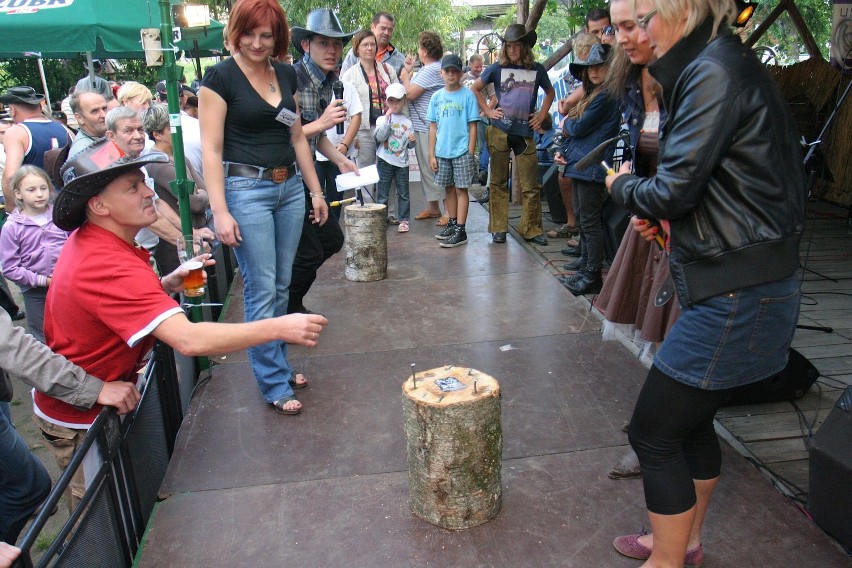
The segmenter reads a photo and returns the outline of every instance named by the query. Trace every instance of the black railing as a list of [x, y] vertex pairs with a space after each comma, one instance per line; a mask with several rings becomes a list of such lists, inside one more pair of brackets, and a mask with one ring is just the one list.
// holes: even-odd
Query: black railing
[[[141, 400], [134, 412], [120, 418], [112, 407], [105, 407], [99, 414], [19, 544], [22, 554], [14, 567], [120, 568], [132, 566], [149, 519], [153, 511], [181, 423], [198, 378], [196, 360], [177, 354], [167, 345], [157, 342], [145, 372]], [[84, 468], [87, 484], [86, 494], [40, 558], [33, 560], [33, 547], [79, 466]], [[211, 303], [223, 304], [233, 277], [230, 249], [217, 253], [216, 275], [211, 274], [208, 298]], [[205, 311], [209, 319], [217, 319], [221, 310]]]

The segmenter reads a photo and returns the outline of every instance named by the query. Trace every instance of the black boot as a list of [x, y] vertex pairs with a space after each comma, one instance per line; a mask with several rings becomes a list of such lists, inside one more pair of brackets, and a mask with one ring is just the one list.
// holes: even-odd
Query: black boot
[[600, 292], [602, 288], [602, 277], [600, 271], [588, 272], [582, 271], [577, 274], [582, 275], [577, 280], [565, 284], [566, 288], [576, 296], [590, 294], [595, 294]]

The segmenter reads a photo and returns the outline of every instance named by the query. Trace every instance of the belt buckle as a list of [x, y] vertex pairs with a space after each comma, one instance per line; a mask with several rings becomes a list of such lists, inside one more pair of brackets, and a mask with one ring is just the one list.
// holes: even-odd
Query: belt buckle
[[288, 179], [288, 168], [285, 166], [281, 167], [277, 167], [272, 170], [272, 180], [276, 183], [282, 183]]

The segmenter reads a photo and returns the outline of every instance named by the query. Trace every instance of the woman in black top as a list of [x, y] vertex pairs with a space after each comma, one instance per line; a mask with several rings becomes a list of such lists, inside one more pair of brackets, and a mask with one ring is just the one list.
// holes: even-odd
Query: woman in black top
[[[245, 320], [250, 321], [286, 314], [292, 266], [301, 233], [304, 215], [303, 177], [311, 196], [315, 223], [323, 224], [328, 216], [328, 209], [313, 166], [313, 158], [297, 115], [295, 72], [291, 66], [276, 61], [285, 55], [289, 44], [289, 29], [285, 13], [276, 0], [239, 0], [230, 14], [228, 41], [235, 55], [207, 70], [199, 94], [199, 116], [201, 125], [204, 172], [217, 236], [222, 243], [234, 247], [245, 285]], [[307, 379], [292, 370], [287, 360], [287, 345], [283, 342], [273, 342], [249, 349], [249, 359], [263, 398], [283, 414], [297, 414], [303, 406], [294, 396], [293, 389], [306, 387]]]

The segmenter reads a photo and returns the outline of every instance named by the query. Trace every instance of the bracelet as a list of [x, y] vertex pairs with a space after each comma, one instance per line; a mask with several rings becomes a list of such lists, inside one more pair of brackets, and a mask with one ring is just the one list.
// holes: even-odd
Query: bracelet
[[349, 149], [349, 145], [344, 142], [340, 142], [340, 144], [345, 146], [347, 152]]
[[313, 192], [309, 192], [309, 196], [312, 198], [320, 198], [325, 199], [325, 194], [321, 192], [317, 193]]

